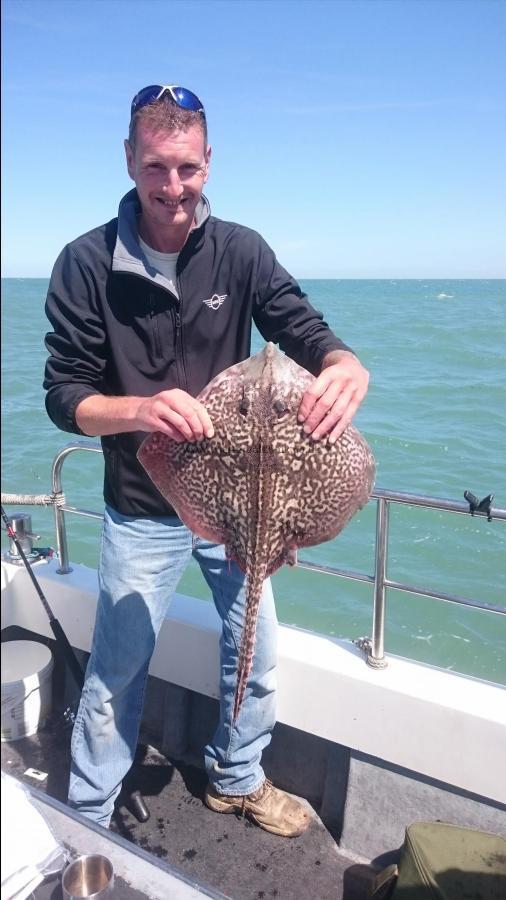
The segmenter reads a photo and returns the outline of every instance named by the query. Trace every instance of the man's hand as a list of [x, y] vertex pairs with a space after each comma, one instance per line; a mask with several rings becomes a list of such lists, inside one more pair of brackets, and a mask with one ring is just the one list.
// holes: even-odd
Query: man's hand
[[299, 422], [304, 422], [304, 429], [316, 441], [327, 435], [330, 443], [335, 443], [351, 421], [367, 392], [369, 380], [369, 374], [354, 354], [345, 350], [331, 352], [324, 358], [322, 371], [304, 395], [300, 404], [298, 416]]
[[199, 401], [180, 389], [172, 389], [160, 392], [152, 397], [113, 397], [96, 394], [84, 398], [78, 405], [75, 413], [77, 425], [86, 435], [101, 436], [136, 431], [160, 431], [179, 442], [201, 440], [205, 437], [210, 439], [214, 434], [214, 429], [207, 411]]
[[137, 429], [145, 431], [161, 431], [178, 442], [192, 441], [201, 441], [204, 437], [211, 438], [214, 434], [214, 429], [210, 418], [205, 407], [200, 402], [184, 391], [179, 389], [173, 389], [160, 392], [151, 398], [146, 398], [140, 402], [136, 415]]

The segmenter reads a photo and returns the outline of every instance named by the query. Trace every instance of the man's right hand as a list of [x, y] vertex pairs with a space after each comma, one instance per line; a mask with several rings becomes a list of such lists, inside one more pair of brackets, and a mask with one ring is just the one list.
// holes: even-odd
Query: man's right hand
[[214, 429], [206, 409], [200, 402], [184, 391], [179, 389], [164, 390], [152, 397], [113, 397], [96, 394], [84, 398], [77, 406], [75, 415], [77, 424], [82, 432], [90, 436], [102, 436], [141, 430], [147, 432], [160, 431], [179, 442], [202, 440], [204, 437], [211, 438], [214, 434]]
[[150, 398], [146, 398], [140, 402], [136, 417], [138, 429], [151, 432], [156, 431], [163, 432], [178, 442], [191, 441], [191, 442], [213, 437], [214, 429], [210, 418], [205, 407], [200, 402], [184, 391], [179, 389], [172, 389], [161, 392]]

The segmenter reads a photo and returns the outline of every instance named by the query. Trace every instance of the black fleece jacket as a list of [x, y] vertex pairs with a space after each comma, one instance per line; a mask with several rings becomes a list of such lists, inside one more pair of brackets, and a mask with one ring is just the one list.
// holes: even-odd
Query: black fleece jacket
[[[272, 250], [254, 230], [210, 216], [208, 201], [203, 196], [197, 210], [197, 226], [191, 233], [177, 260], [177, 299], [163, 276], [151, 267], [138, 243], [137, 220], [140, 209], [135, 189], [122, 199], [118, 217], [67, 244], [54, 265], [47, 296], [46, 313], [53, 329], [45, 338], [49, 354], [45, 371], [46, 407], [51, 420], [62, 430], [82, 434], [75, 420], [75, 408], [85, 397], [96, 394], [115, 396], [151, 396], [162, 390], [178, 387], [195, 396], [217, 373], [249, 356], [252, 320], [266, 340], [278, 343], [283, 351], [314, 374], [320, 373], [323, 356], [334, 349], [349, 349], [331, 331], [292, 277], [279, 265]], [[124, 515], [148, 517], [173, 513], [135, 457], [145, 432], [133, 432], [101, 437], [105, 461], [104, 500]]]

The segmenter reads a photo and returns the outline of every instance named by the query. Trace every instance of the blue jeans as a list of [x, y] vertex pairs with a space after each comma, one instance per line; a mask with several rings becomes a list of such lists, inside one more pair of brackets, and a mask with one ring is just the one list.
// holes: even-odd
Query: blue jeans
[[205, 748], [205, 763], [210, 781], [220, 793], [233, 795], [250, 793], [262, 785], [265, 776], [260, 764], [262, 751], [268, 745], [275, 720], [275, 676], [277, 623], [270, 581], [265, 582], [259, 617], [253, 669], [239, 717], [232, 726], [232, 714], [236, 680], [236, 667], [245, 609], [245, 577], [237, 565], [225, 559], [224, 548], [194, 536], [176, 516], [150, 519], [123, 516], [108, 506], [105, 511], [99, 569], [99, 596], [92, 648], [72, 737], [69, 804], [99, 824], [108, 826], [122, 781], [133, 762], [137, 743], [148, 668], [158, 634], [174, 591], [191, 555], [196, 559], [212, 592], [215, 605], [222, 622], [220, 649], [221, 670], [219, 723], [211, 743]]

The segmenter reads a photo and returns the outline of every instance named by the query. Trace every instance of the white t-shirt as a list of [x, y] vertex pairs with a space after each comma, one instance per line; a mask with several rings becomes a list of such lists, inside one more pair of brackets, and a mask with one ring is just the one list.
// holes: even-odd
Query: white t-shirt
[[179, 252], [169, 253], [158, 252], [145, 243], [139, 235], [139, 243], [150, 264], [168, 280], [171, 290], [177, 298], [179, 297], [177, 288], [176, 267]]

